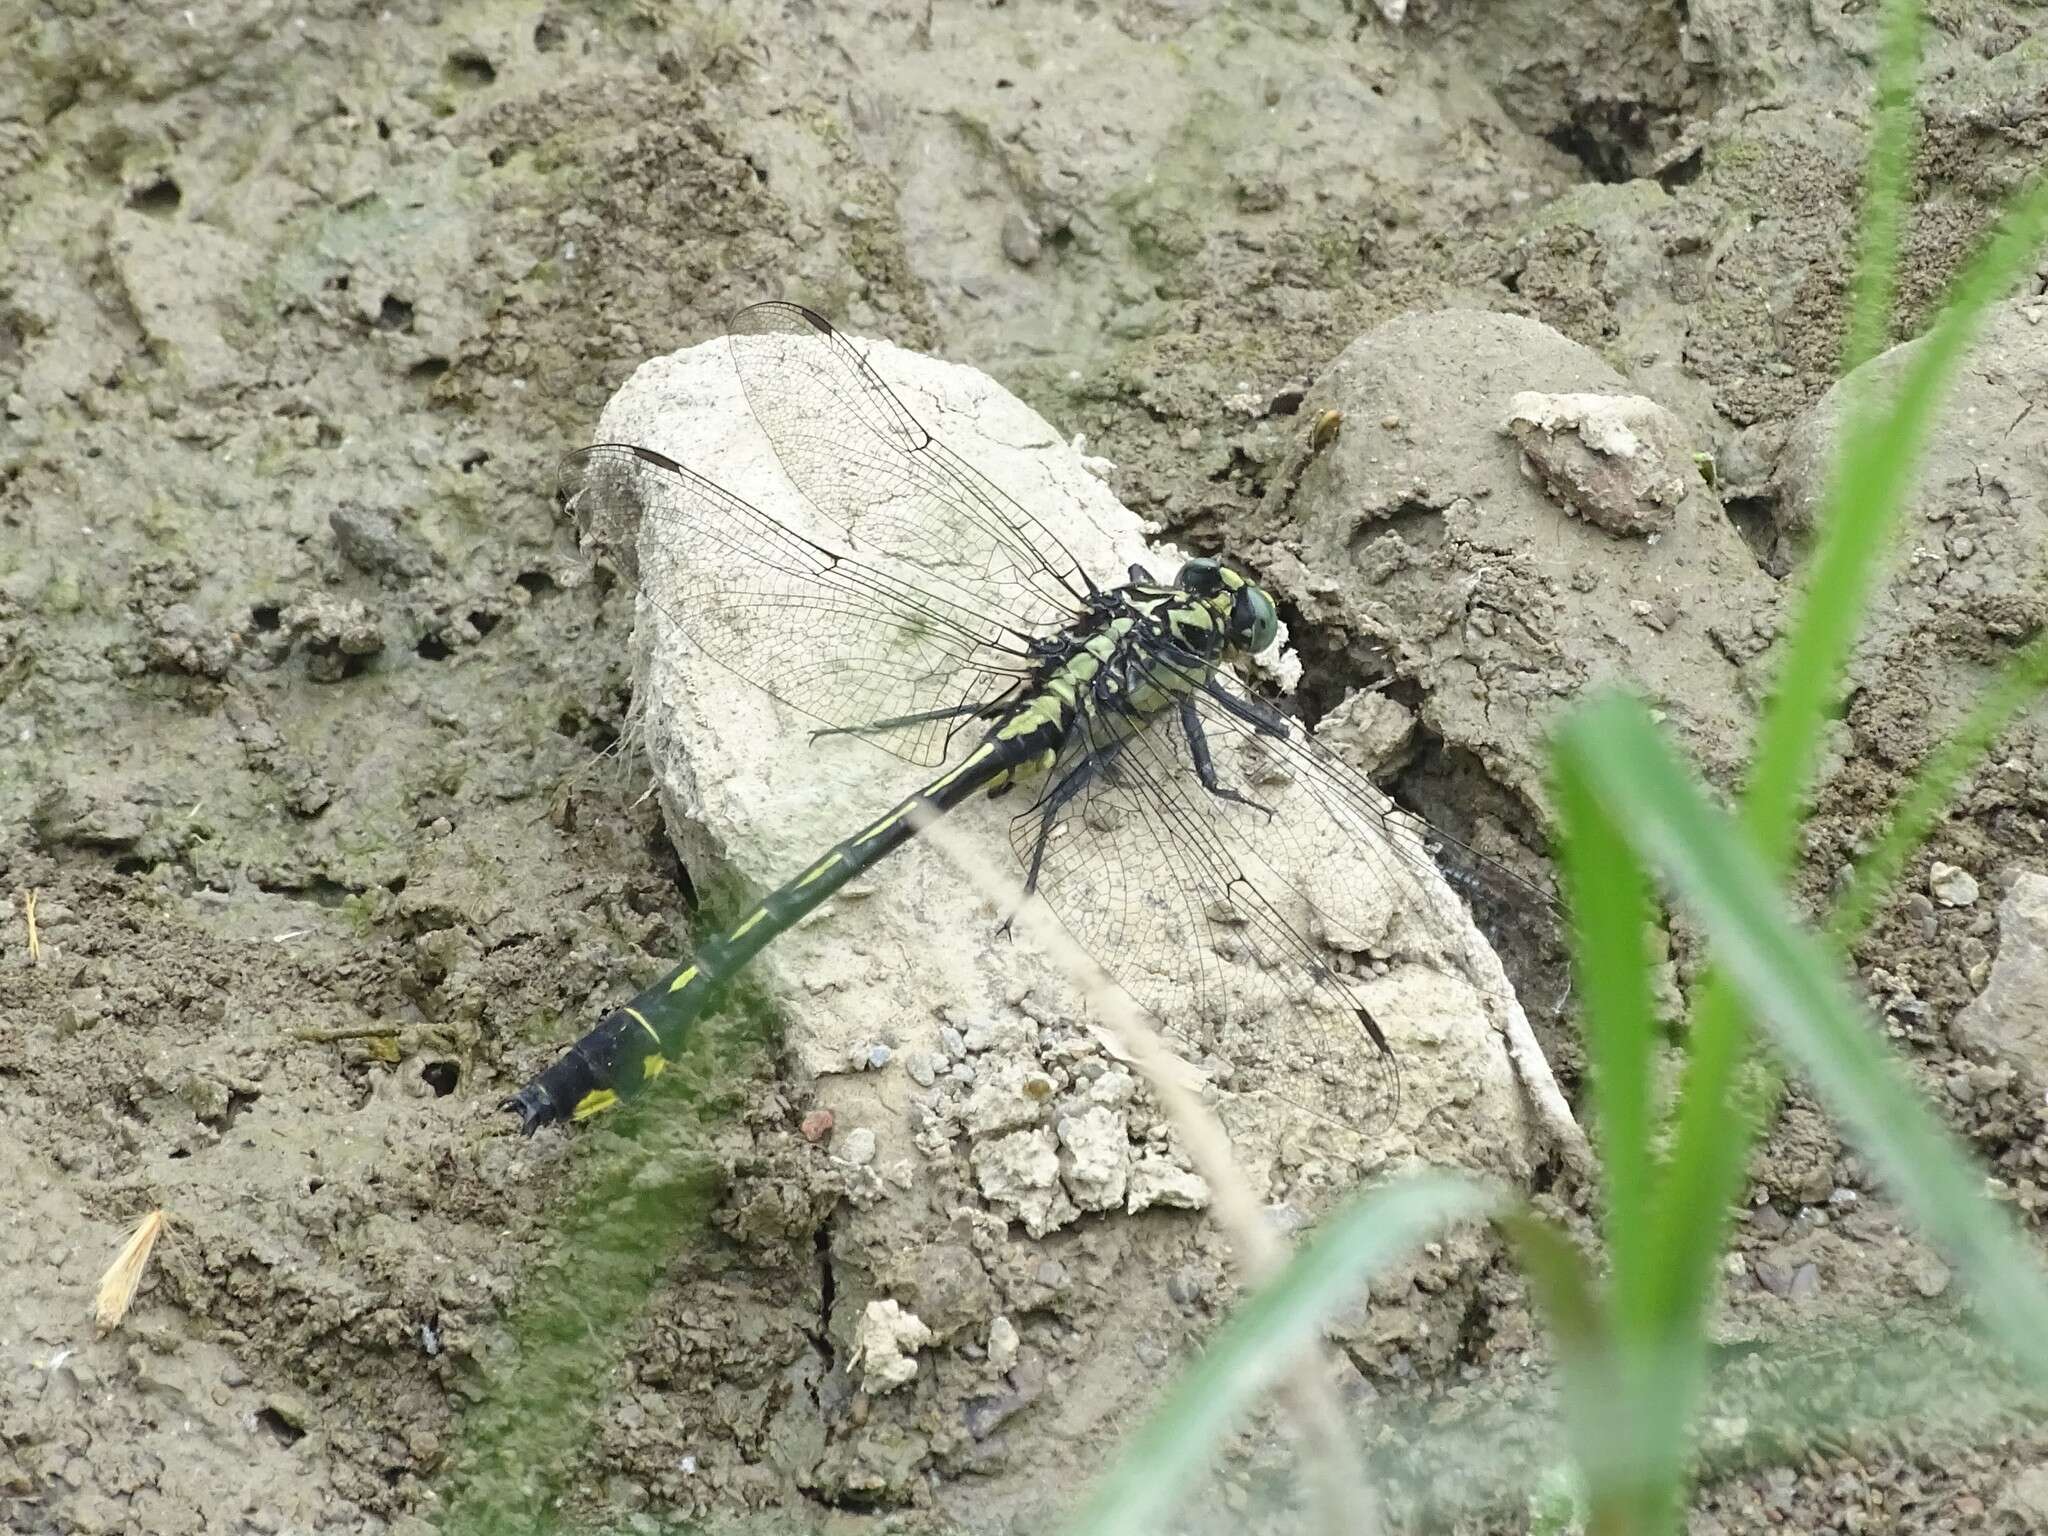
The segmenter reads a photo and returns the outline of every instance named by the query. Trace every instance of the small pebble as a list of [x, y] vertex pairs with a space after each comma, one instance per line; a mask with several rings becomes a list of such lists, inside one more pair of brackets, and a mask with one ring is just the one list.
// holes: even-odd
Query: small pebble
[[909, 1075], [918, 1086], [928, 1088], [934, 1085], [937, 1076], [935, 1063], [930, 1053], [920, 1052], [909, 1056], [906, 1064]]
[[863, 1167], [873, 1162], [877, 1149], [876, 1135], [870, 1128], [862, 1127], [851, 1131], [844, 1137], [839, 1150], [840, 1157], [851, 1166]]
[[1936, 900], [1948, 907], [1965, 907], [1975, 904], [1979, 895], [1979, 886], [1975, 878], [1963, 869], [1938, 861], [1930, 867], [1929, 890]]
[[886, 1066], [892, 1058], [891, 1048], [885, 1044], [875, 1043], [869, 1047], [866, 1058], [868, 1070], [879, 1070]]
[[990, 1323], [988, 1342], [988, 1361], [997, 1372], [1007, 1372], [1015, 1363], [1020, 1345], [1018, 1330], [1006, 1315], [997, 1315]]
[[834, 1118], [830, 1109], [816, 1109], [805, 1114], [800, 1125], [801, 1134], [807, 1142], [814, 1144], [824, 1141], [831, 1134]]
[[1000, 233], [1001, 246], [1007, 258], [1017, 265], [1028, 267], [1038, 259], [1042, 250], [1042, 239], [1039, 229], [1030, 219], [1019, 213], [1013, 212], [1003, 220]]
[[1908, 1275], [1917, 1292], [1923, 1297], [1931, 1300], [1945, 1293], [1951, 1282], [1951, 1272], [1946, 1264], [1932, 1255], [1922, 1255], [1908, 1265]]

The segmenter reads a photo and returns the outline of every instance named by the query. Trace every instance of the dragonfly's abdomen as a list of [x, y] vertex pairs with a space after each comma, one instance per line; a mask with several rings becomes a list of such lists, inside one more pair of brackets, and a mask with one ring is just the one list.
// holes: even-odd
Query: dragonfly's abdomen
[[708, 1011], [725, 985], [775, 938], [816, 909], [843, 886], [913, 837], [922, 817], [944, 815], [982, 788], [1005, 781], [1036, 748], [1036, 737], [1000, 738], [1000, 729], [958, 765], [825, 854], [770, 894], [724, 933], [701, 941], [691, 962], [676, 967], [605, 1018], [505, 1105], [519, 1114], [525, 1133], [564, 1119], [581, 1120], [615, 1105], [659, 1076], [679, 1050], [689, 1027]]

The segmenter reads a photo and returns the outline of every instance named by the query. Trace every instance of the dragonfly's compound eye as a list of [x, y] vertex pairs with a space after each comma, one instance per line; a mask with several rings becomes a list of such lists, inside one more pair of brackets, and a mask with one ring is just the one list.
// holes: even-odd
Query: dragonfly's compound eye
[[1257, 655], [1272, 645], [1278, 634], [1278, 615], [1272, 599], [1263, 589], [1248, 583], [1237, 590], [1232, 606], [1230, 633], [1232, 643], [1250, 657]]
[[1220, 562], [1212, 558], [1203, 557], [1189, 560], [1182, 567], [1178, 578], [1180, 586], [1192, 595], [1204, 596], [1217, 590], [1222, 580], [1222, 568]]

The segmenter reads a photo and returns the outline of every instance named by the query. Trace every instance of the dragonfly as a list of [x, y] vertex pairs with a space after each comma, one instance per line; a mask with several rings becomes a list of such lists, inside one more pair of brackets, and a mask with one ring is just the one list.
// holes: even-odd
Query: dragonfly
[[[936, 775], [817, 858], [593, 1028], [503, 1104], [526, 1134], [605, 1111], [661, 1075], [731, 980], [769, 944], [941, 817], [978, 794], [1021, 801], [1008, 827], [1026, 898], [1040, 897], [1105, 971], [1188, 1047], [1205, 1050], [1220, 1016], [1253, 1017], [1282, 1044], [1280, 1068], [1311, 1078], [1332, 1059], [1331, 1031], [1349, 1033], [1341, 1080], [1290, 1098], [1355, 1129], [1381, 1124], [1398, 1102], [1400, 1074], [1391, 1043], [1343, 961], [1342, 940], [1384, 925], [1366, 906], [1404, 893], [1427, 912], [1421, 873], [1434, 870], [1431, 835], [1354, 768], [1243, 683], [1246, 664], [1274, 645], [1281, 624], [1275, 595], [1231, 558], [1191, 557], [1169, 578], [1133, 564], [1118, 583], [1095, 580], [1043, 520], [927, 432], [857, 347], [812, 310], [778, 300], [740, 310], [727, 329], [744, 396], [787, 477], [816, 515], [802, 531], [661, 452], [628, 443], [597, 443], [565, 460], [559, 494], [583, 538], [633, 581], [656, 615], [706, 655], [815, 723], [814, 737], [854, 735]], [[1360, 858], [1380, 876], [1375, 889], [1308, 891], [1301, 873], [1338, 857]]]

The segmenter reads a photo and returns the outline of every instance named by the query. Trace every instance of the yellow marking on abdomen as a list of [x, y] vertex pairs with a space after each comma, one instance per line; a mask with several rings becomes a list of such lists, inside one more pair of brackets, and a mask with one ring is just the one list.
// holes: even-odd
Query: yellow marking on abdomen
[[670, 992], [680, 991], [696, 978], [698, 974], [698, 968], [694, 965], [679, 973], [669, 987]]
[[645, 1017], [636, 1010], [630, 1007], [625, 1007], [620, 1010], [625, 1013], [637, 1023], [647, 1035], [658, 1047], [661, 1043], [658, 1033]]
[[767, 908], [759, 908], [732, 931], [729, 937], [735, 940], [741, 938], [769, 916]]
[[615, 1106], [620, 1101], [617, 1093], [610, 1089], [600, 1089], [587, 1094], [576, 1104], [571, 1113], [572, 1120], [580, 1122]]
[[834, 851], [821, 860], [816, 866], [798, 878], [795, 884], [799, 889], [821, 877], [840, 862], [840, 855]]

